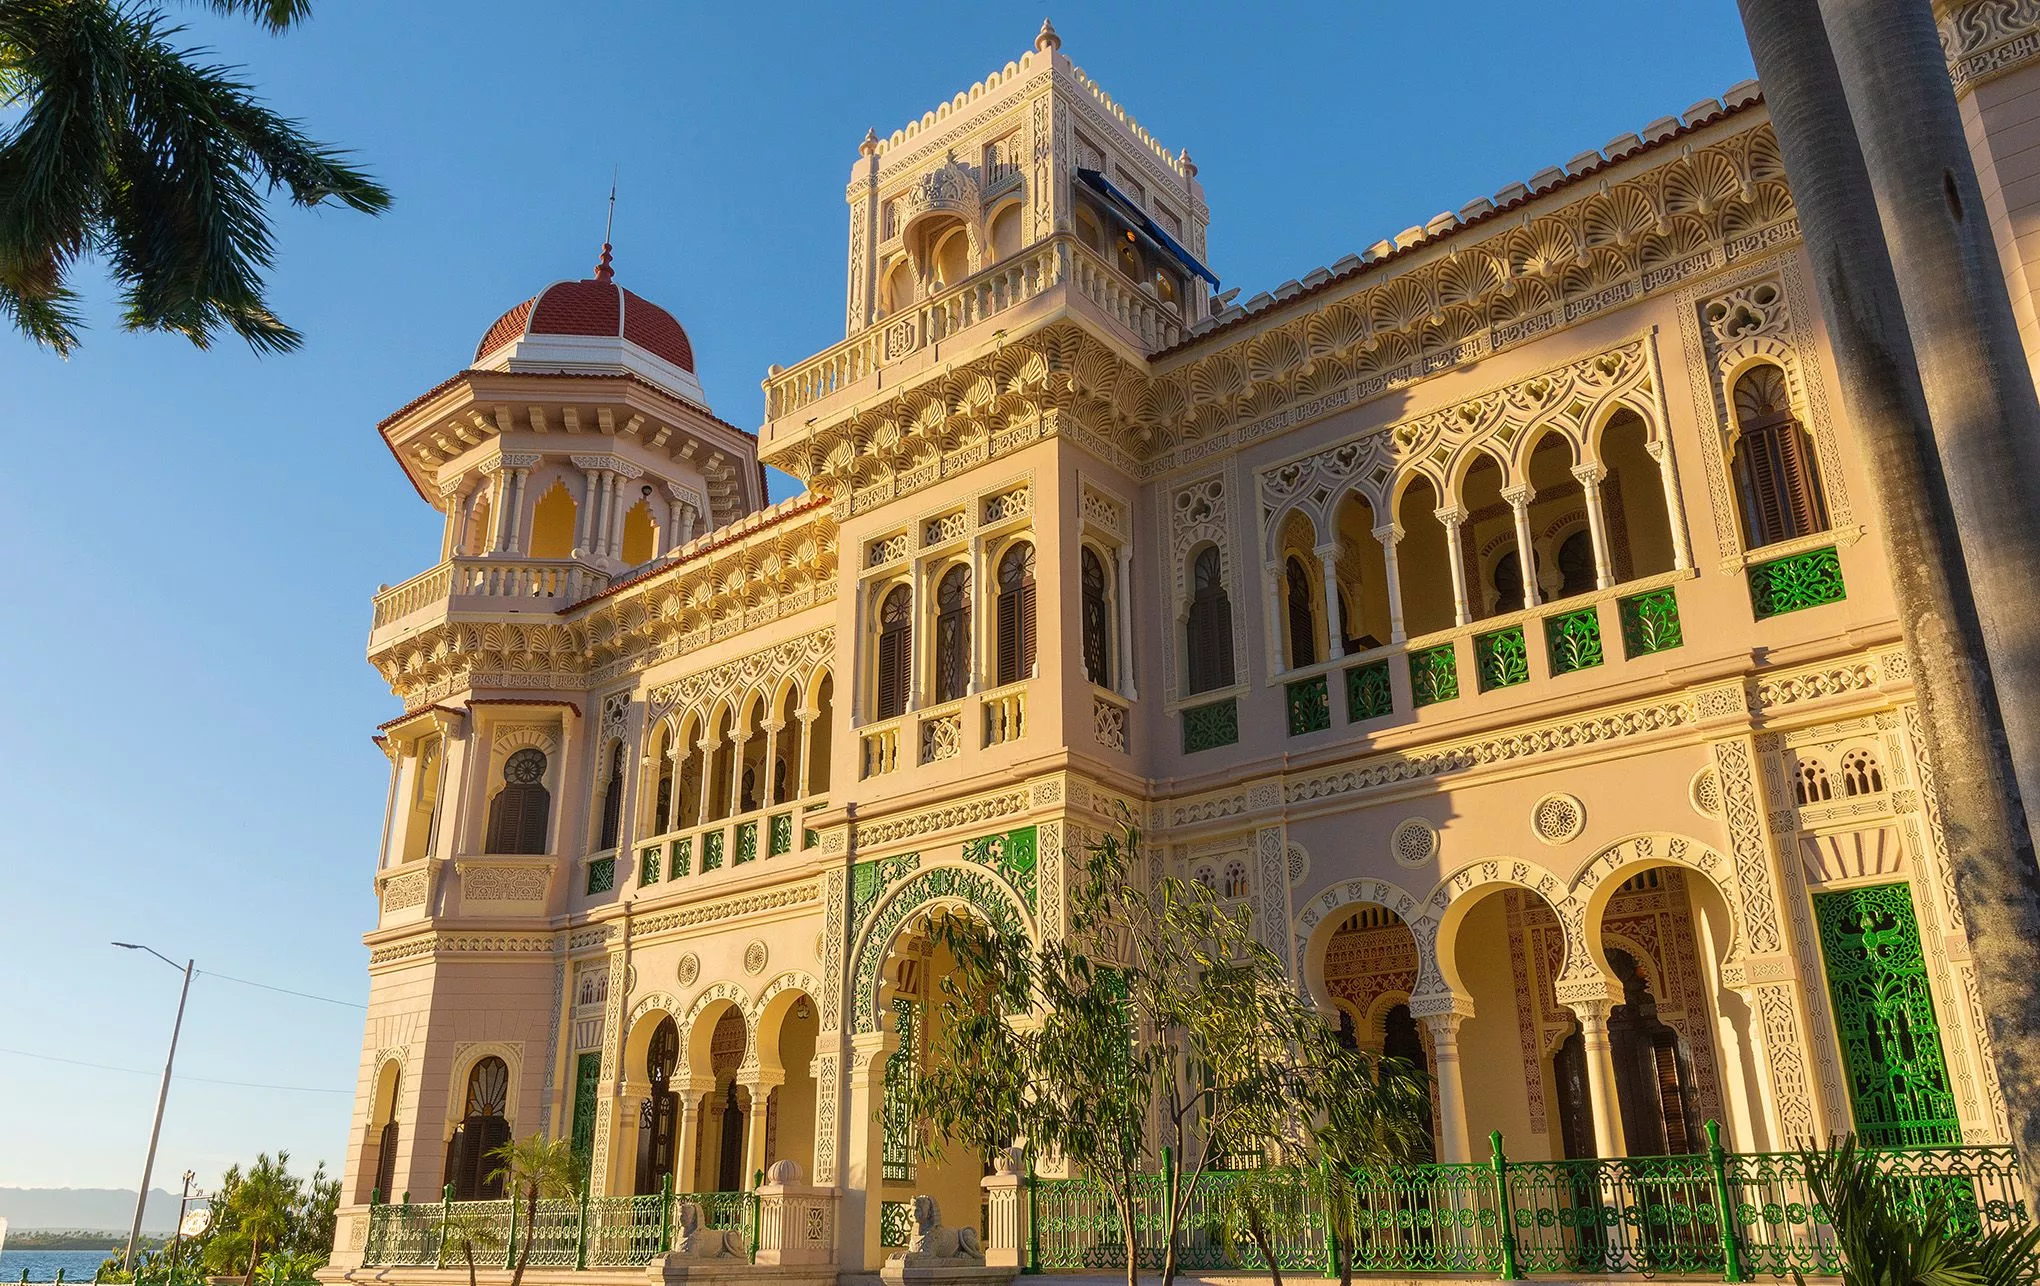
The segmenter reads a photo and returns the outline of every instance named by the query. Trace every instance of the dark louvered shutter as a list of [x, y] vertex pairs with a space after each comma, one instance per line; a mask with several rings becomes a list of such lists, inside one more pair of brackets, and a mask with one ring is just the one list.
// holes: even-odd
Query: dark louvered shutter
[[1035, 554], [1032, 544], [1020, 543], [1012, 547], [1001, 560], [998, 579], [1000, 591], [998, 603], [998, 684], [1003, 685], [1021, 681], [1032, 676], [1036, 654], [1036, 615]]
[[391, 1201], [397, 1149], [400, 1141], [400, 1126], [395, 1120], [389, 1120], [381, 1129], [378, 1147], [378, 1158], [375, 1173], [374, 1187], [383, 1202]]
[[1293, 669], [1315, 664], [1315, 625], [1311, 602], [1311, 582], [1300, 561], [1292, 556], [1286, 563], [1287, 593], [1287, 613], [1290, 647], [1290, 662]]
[[1752, 549], [1827, 529], [1828, 522], [1817, 462], [1808, 439], [1792, 412], [1784, 371], [1775, 365], [1765, 364], [1751, 368], [1736, 383], [1733, 399], [1738, 430], [1736, 470], [1747, 541]]
[[616, 847], [620, 836], [621, 806], [623, 785], [623, 748], [619, 743], [614, 749], [603, 796], [600, 832], [597, 849], [608, 849]]
[[1222, 582], [1220, 557], [1216, 548], [1206, 548], [1198, 556], [1193, 566], [1194, 592], [1186, 629], [1186, 651], [1189, 693], [1196, 693], [1229, 686], [1234, 682], [1234, 665], [1232, 649], [1232, 627], [1229, 599]]
[[958, 567], [950, 570], [943, 578], [937, 594], [936, 653], [936, 702], [960, 700], [968, 690], [970, 672], [969, 651], [969, 624], [970, 573], [967, 568]]
[[1084, 664], [1090, 681], [1100, 686], [1109, 687], [1111, 683], [1109, 656], [1109, 619], [1105, 577], [1102, 562], [1094, 551], [1087, 547], [1081, 553], [1081, 621]]
[[891, 719], [904, 713], [907, 702], [911, 633], [911, 594], [905, 586], [897, 586], [887, 595], [881, 606], [878, 658], [876, 719]]

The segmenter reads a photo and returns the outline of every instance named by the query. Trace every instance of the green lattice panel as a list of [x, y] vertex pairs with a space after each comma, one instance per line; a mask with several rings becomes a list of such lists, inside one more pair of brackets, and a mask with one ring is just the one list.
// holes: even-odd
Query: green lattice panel
[[1754, 614], [1759, 620], [1790, 612], [1841, 601], [1846, 597], [1837, 549], [1832, 546], [1749, 566], [1748, 580]]
[[1347, 715], [1349, 723], [1391, 715], [1394, 709], [1388, 660], [1383, 659], [1349, 669], [1345, 672]]
[[585, 890], [588, 895], [592, 895], [610, 891], [615, 887], [615, 858], [611, 856], [598, 859], [589, 863], [587, 870]]
[[571, 1132], [571, 1148], [585, 1170], [592, 1156], [600, 1085], [601, 1055], [599, 1051], [579, 1053], [575, 1066], [575, 1089], [573, 1102]]
[[702, 837], [702, 857], [701, 868], [704, 872], [721, 868], [723, 864], [725, 844], [725, 833], [718, 829], [704, 833]]
[[1181, 712], [1183, 748], [1185, 754], [1238, 743], [1237, 698], [1228, 698], [1222, 701], [1186, 709]]
[[769, 855], [778, 856], [790, 852], [792, 848], [793, 818], [791, 814], [781, 814], [770, 818]]
[[1456, 698], [1459, 694], [1455, 647], [1450, 642], [1408, 654], [1413, 704], [1419, 707]]
[[661, 877], [663, 852], [659, 846], [654, 845], [641, 851], [639, 869], [639, 885], [648, 885], [658, 883]]
[[1589, 607], [1545, 619], [1544, 625], [1552, 675], [1561, 675], [1599, 666], [1606, 660], [1599, 625], [1598, 607]]
[[1526, 638], [1520, 625], [1474, 637], [1473, 645], [1479, 689], [1484, 692], [1524, 683], [1529, 679]]
[[1857, 1131], [1867, 1145], [1887, 1148], [1959, 1142], [1960, 1129], [1940, 1039], [1909, 886], [1895, 883], [1815, 895], [1814, 901], [1824, 959], [1844, 1055]]
[[1286, 704], [1288, 733], [1293, 736], [1326, 730], [1330, 727], [1330, 708], [1327, 677], [1322, 675], [1286, 685]]
[[1679, 647], [1684, 643], [1675, 590], [1668, 587], [1620, 599], [1618, 607], [1626, 657], [1630, 659]]
[[676, 839], [672, 844], [669, 869], [669, 879], [678, 879], [691, 874], [692, 867], [693, 841], [691, 837]]
[[916, 1144], [916, 1128], [910, 1100], [918, 1078], [919, 1064], [919, 1003], [909, 997], [895, 996], [892, 1003], [898, 1045], [884, 1066], [881, 1110], [882, 1136], [882, 1179], [889, 1181], [909, 1181], [913, 1179]]
[[755, 820], [742, 823], [736, 828], [736, 852], [733, 864], [742, 864], [755, 860], [758, 855], [758, 824]]

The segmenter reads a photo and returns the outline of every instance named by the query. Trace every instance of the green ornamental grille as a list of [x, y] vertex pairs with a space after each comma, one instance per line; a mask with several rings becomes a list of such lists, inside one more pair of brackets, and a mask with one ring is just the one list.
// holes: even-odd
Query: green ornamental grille
[[1598, 618], [1598, 608], [1591, 607], [1549, 618], [1544, 621], [1552, 674], [1559, 675], [1599, 666], [1605, 660]]
[[615, 885], [615, 860], [613, 856], [595, 860], [589, 864], [586, 879], [586, 893], [592, 895], [612, 890]]
[[1348, 722], [1356, 722], [1393, 714], [1393, 702], [1388, 661], [1384, 659], [1349, 669], [1345, 673]]
[[917, 1001], [903, 996], [892, 999], [898, 1046], [884, 1066], [881, 1115], [882, 1129], [882, 1179], [890, 1181], [910, 1181], [914, 1178], [915, 1123], [909, 1100], [918, 1079], [918, 1044], [919, 1014]]
[[725, 833], [719, 829], [704, 833], [703, 838], [702, 868], [704, 872], [720, 868], [723, 864], [725, 841]]
[[663, 853], [660, 847], [655, 845], [641, 851], [640, 859], [639, 880], [640, 886], [658, 883], [661, 875]]
[[1219, 702], [1182, 710], [1183, 749], [1185, 754], [1238, 743], [1237, 698], [1228, 698]]
[[1523, 630], [1519, 625], [1474, 638], [1474, 651], [1480, 691], [1488, 691], [1528, 681], [1527, 644]]
[[599, 1096], [601, 1055], [598, 1050], [578, 1054], [575, 1066], [575, 1085], [571, 1131], [571, 1148], [584, 1170], [592, 1154]]
[[1843, 1046], [1857, 1132], [1868, 1146], [1903, 1147], [1960, 1141], [1960, 1131], [1938, 1032], [1909, 886], [1896, 883], [1816, 895], [1814, 900], [1827, 975]]
[[678, 879], [691, 874], [692, 862], [693, 841], [691, 837], [675, 840], [671, 847], [670, 870], [669, 879]]
[[1330, 725], [1328, 679], [1323, 675], [1286, 685], [1286, 703], [1289, 735], [1296, 736], [1328, 729]]
[[1408, 654], [1413, 704], [1419, 707], [1455, 698], [1459, 695], [1454, 644], [1447, 643]]
[[756, 821], [749, 821], [739, 824], [736, 833], [736, 855], [733, 864], [742, 864], [755, 860], [758, 855], [758, 825]]
[[793, 818], [791, 814], [781, 814], [770, 818], [769, 855], [776, 856], [790, 852], [792, 847]]
[[880, 1205], [880, 1241], [883, 1248], [904, 1248], [910, 1244], [914, 1227], [912, 1206], [910, 1202], [900, 1201], [882, 1201]]
[[1683, 639], [1675, 592], [1670, 586], [1619, 600], [1618, 607], [1626, 657], [1630, 659], [1680, 647]]
[[1759, 620], [1789, 612], [1841, 601], [1846, 597], [1837, 550], [1832, 546], [1749, 566], [1747, 571], [1754, 615]]

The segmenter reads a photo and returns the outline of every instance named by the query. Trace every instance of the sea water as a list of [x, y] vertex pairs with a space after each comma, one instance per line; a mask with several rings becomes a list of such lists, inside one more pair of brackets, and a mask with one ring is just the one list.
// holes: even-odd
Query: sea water
[[54, 1280], [58, 1269], [62, 1268], [66, 1283], [90, 1283], [104, 1259], [120, 1254], [118, 1246], [107, 1250], [0, 1250], [0, 1284], [20, 1282], [25, 1268], [30, 1282], [49, 1282]]

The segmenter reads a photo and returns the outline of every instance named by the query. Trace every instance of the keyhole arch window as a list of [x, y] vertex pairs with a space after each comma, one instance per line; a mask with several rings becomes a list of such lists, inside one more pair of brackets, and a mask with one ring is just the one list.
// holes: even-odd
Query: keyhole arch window
[[1002, 686], [1032, 677], [1036, 658], [1036, 551], [1032, 541], [1021, 540], [1010, 545], [1000, 557], [997, 570], [997, 683]]
[[1285, 561], [1285, 602], [1289, 657], [1291, 668], [1299, 668], [1315, 664], [1317, 660], [1317, 630], [1314, 603], [1315, 592], [1311, 576], [1300, 557], [1290, 556]]
[[1112, 682], [1111, 595], [1105, 559], [1091, 545], [1083, 545], [1080, 552], [1080, 621], [1083, 659], [1087, 676], [1094, 685], [1109, 688]]
[[1735, 421], [1734, 472], [1744, 537], [1752, 549], [1828, 530], [1829, 522], [1817, 453], [1810, 437], [1793, 410], [1786, 371], [1774, 362], [1759, 362], [1739, 375], [1732, 386], [1731, 401]]
[[1795, 776], [1795, 786], [1797, 801], [1802, 805], [1825, 802], [1833, 798], [1833, 787], [1831, 779], [1824, 765], [1817, 759], [1805, 759], [1798, 764]]
[[600, 808], [600, 820], [596, 848], [602, 850], [616, 848], [620, 840], [621, 816], [625, 752], [621, 741], [612, 742], [606, 761], [605, 775]]
[[1233, 643], [1232, 611], [1223, 573], [1223, 558], [1217, 545], [1207, 545], [1193, 554], [1190, 568], [1191, 594], [1185, 629], [1186, 694], [1193, 694], [1233, 686], [1236, 676]]
[[497, 854], [542, 854], [547, 852], [550, 794], [544, 783], [549, 763], [544, 751], [527, 746], [510, 753], [503, 765], [504, 784], [491, 801], [485, 851]]
[[1851, 796], [1880, 793], [1884, 790], [1884, 780], [1877, 756], [1870, 750], [1858, 748], [1845, 753], [1840, 762], [1840, 773], [1843, 780], [1845, 795]]
[[504, 1182], [490, 1153], [512, 1138], [508, 1117], [510, 1070], [503, 1057], [488, 1055], [477, 1060], [469, 1070], [463, 1090], [462, 1116], [449, 1141], [445, 1183], [453, 1185], [455, 1201], [498, 1199], [504, 1194]]
[[882, 592], [879, 602], [874, 692], [874, 717], [881, 720], [896, 718], [905, 712], [908, 699], [912, 629], [912, 592], [906, 584], [897, 584]]
[[971, 572], [969, 566], [957, 564], [943, 573], [937, 585], [934, 643], [934, 700], [939, 703], [959, 700], [968, 692], [971, 675]]

